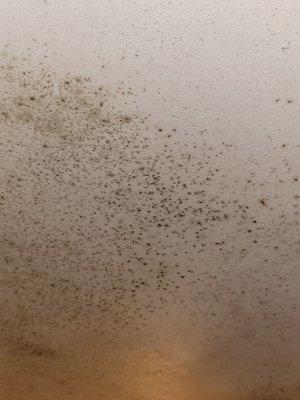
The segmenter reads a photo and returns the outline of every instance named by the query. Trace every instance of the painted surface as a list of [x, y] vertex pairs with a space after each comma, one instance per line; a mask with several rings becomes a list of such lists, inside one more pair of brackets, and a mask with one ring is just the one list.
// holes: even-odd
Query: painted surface
[[158, 1], [0, 0], [0, 286], [0, 397], [6, 400], [221, 400], [296, 400], [300, 398], [299, 229], [299, 48], [300, 5], [298, 1], [195, 0], [166, 2]]

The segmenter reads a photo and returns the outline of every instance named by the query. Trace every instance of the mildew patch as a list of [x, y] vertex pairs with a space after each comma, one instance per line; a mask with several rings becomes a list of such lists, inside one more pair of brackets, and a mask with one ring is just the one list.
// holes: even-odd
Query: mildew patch
[[[296, 293], [297, 172], [288, 162], [289, 143], [272, 148], [273, 158], [262, 163], [258, 174], [253, 167], [258, 160], [247, 154], [241, 171], [235, 168], [240, 149], [224, 141], [212, 142], [210, 132], [201, 126], [192, 134], [178, 131], [177, 127], [163, 128], [150, 124], [145, 116], [124, 114], [110, 107], [110, 88], [99, 86], [86, 77], [66, 75], [62, 77], [41, 66], [39, 72], [20, 67], [17, 60], [9, 59], [1, 64], [0, 141], [1, 185], [0, 201], [1, 219], [1, 292], [0, 337], [4, 355], [0, 369], [6, 399], [99, 399], [174, 399], [251, 399], [296, 399], [299, 395], [296, 352], [299, 342], [297, 338]], [[292, 187], [286, 195], [286, 186]]]

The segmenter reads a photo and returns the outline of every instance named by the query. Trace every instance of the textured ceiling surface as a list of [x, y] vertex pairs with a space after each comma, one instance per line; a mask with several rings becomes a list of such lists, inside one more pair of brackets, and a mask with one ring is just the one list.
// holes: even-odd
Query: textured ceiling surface
[[300, 396], [299, 287], [299, 119], [299, 3], [295, 1], [229, 1], [146, 2], [29, 0], [0, 1], [0, 90], [0, 399], [9, 400], [298, 400]]

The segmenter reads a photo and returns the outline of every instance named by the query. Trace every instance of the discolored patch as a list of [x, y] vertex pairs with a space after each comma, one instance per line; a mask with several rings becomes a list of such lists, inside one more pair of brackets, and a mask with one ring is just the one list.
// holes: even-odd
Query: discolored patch
[[[170, 399], [221, 400], [296, 400], [299, 396], [296, 349], [298, 349], [296, 308], [297, 212], [295, 180], [296, 171], [281, 153], [292, 151], [291, 145], [273, 149], [274, 159], [265, 161], [258, 172], [253, 168], [257, 159], [250, 154], [240, 169], [240, 149], [222, 140], [214, 141], [208, 130], [200, 125], [194, 133], [181, 132], [176, 126], [161, 128], [160, 120], [154, 125], [145, 115], [129, 115], [111, 106], [112, 89], [98, 84], [87, 77], [56, 74], [43, 65], [33, 70], [18, 60], [6, 56], [1, 64], [0, 141], [1, 189], [0, 197], [1, 229], [0, 235], [1, 283], [0, 340], [3, 351], [0, 368], [3, 396], [12, 400], [62, 399], [166, 400]], [[292, 186], [287, 195], [283, 189]]]

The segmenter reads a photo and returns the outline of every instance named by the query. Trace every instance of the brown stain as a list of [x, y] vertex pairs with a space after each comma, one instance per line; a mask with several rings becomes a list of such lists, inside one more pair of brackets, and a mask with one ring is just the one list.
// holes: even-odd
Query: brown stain
[[[292, 338], [296, 325], [295, 320], [284, 315], [287, 310], [293, 315], [294, 296], [283, 306], [277, 296], [277, 291], [289, 284], [287, 276], [281, 271], [279, 259], [287, 261], [294, 257], [293, 220], [297, 212], [294, 206], [290, 211], [266, 193], [268, 186], [259, 191], [252, 173], [242, 179], [244, 191], [241, 196], [232, 193], [233, 183], [227, 169], [227, 160], [236, 157], [236, 149], [225, 144], [210, 144], [206, 137], [207, 131], [203, 129], [196, 140], [183, 133], [179, 137], [176, 129], [155, 128], [141, 115], [125, 115], [110, 106], [110, 90], [79, 76], [59, 76], [42, 66], [36, 71], [9, 56], [1, 66], [2, 93], [0, 102], [2, 190], [0, 200], [2, 227], [0, 239], [1, 257], [1, 290], [0, 339], [4, 354], [0, 365], [1, 390], [5, 399], [16, 400], [60, 399], [181, 400], [296, 400], [300, 395], [292, 375], [295, 361], [287, 362], [283, 353], [275, 353], [276, 346], [285, 343], [287, 332]], [[231, 265], [241, 265], [250, 256], [260, 271], [254, 273], [251, 267], [231, 269]], [[273, 280], [268, 287], [259, 283], [264, 265], [273, 266], [264, 273]], [[282, 174], [293, 185], [294, 171], [284, 164]], [[258, 351], [265, 365], [258, 365], [251, 353], [251, 345]], [[286, 329], [273, 339], [273, 330]], [[265, 220], [277, 221], [275, 230]], [[243, 300], [247, 296], [255, 311]], [[204, 268], [208, 259], [214, 261]]]

